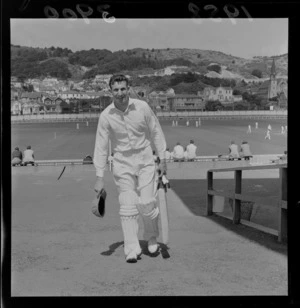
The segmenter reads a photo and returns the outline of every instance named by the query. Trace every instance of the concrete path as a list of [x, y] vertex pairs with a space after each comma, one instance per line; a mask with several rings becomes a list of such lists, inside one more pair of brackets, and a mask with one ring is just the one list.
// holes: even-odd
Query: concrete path
[[[278, 243], [276, 237], [263, 233], [242, 225], [235, 226], [228, 220], [221, 217], [195, 216], [178, 195], [171, 189], [168, 193], [170, 228], [170, 242], [168, 247], [162, 245], [161, 253], [153, 257], [148, 254], [146, 242], [142, 240], [143, 227], [140, 223], [140, 242], [143, 249], [142, 259], [135, 264], [129, 264], [125, 262], [123, 251], [123, 241], [118, 212], [119, 208], [116, 188], [111, 174], [107, 172], [106, 187], [108, 193], [106, 215], [102, 220], [91, 213], [91, 203], [94, 197], [93, 187], [95, 180], [94, 166], [89, 165], [67, 166], [60, 180], [57, 179], [63, 167], [16, 167], [12, 169], [12, 296], [84, 296], [205, 295], [287, 295], [287, 248], [285, 244]], [[207, 167], [198, 169], [186, 164], [185, 168], [169, 167], [169, 178], [205, 178]], [[277, 177], [274, 172], [268, 176]]]

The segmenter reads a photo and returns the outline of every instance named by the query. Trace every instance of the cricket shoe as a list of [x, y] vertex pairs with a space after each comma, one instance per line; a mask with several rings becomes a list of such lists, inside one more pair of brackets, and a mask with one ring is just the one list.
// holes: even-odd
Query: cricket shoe
[[135, 251], [131, 251], [126, 257], [126, 262], [129, 263], [136, 263], [138, 259], [139, 260], [142, 258], [140, 257], [141, 253], [139, 254], [138, 255]]
[[155, 254], [158, 250], [158, 245], [155, 237], [151, 237], [149, 241], [148, 242], [148, 250], [151, 254]]

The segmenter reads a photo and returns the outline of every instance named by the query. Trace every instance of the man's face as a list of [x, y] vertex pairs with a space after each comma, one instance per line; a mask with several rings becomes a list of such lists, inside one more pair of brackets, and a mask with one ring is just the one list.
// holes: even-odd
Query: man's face
[[114, 99], [114, 101], [117, 107], [127, 107], [129, 95], [129, 86], [127, 86], [126, 81], [121, 81], [123, 82], [116, 82], [112, 84], [111, 89], [112, 94]]

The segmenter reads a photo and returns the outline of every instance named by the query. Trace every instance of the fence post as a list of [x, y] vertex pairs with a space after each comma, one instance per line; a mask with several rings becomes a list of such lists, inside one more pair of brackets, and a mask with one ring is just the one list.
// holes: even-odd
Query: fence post
[[[241, 213], [241, 200], [235, 199], [234, 197], [233, 208], [233, 222], [234, 224], [238, 224], [240, 223]], [[242, 188], [242, 170], [235, 170], [235, 194], [241, 194]]]
[[280, 168], [280, 196], [278, 214], [279, 212], [278, 223], [278, 241], [281, 242], [286, 240], [287, 238], [287, 209], [283, 208], [280, 201], [287, 201], [287, 167], [282, 167], [284, 168]]
[[[211, 216], [212, 215], [213, 203], [213, 196], [211, 195], [207, 192], [207, 203], [206, 214], [207, 216]], [[209, 171], [207, 171], [207, 190], [213, 190], [213, 172]]]

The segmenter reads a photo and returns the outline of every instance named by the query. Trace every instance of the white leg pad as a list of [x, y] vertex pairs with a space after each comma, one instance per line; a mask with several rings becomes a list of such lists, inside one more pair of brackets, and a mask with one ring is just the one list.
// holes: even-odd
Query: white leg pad
[[137, 208], [137, 203], [138, 205], [139, 199], [137, 193], [134, 191], [124, 191], [126, 192], [121, 192], [119, 195], [120, 210], [119, 213], [122, 216], [133, 216], [139, 214], [139, 212]]
[[141, 253], [141, 249], [138, 238], [138, 222], [139, 212], [137, 209], [138, 197], [135, 191], [126, 191], [119, 194], [120, 210], [119, 212], [121, 221], [122, 228], [124, 239], [124, 252], [126, 256], [133, 251], [136, 252], [137, 255]]
[[140, 198], [139, 202], [140, 201], [137, 205], [137, 208], [140, 214], [144, 217], [148, 217], [152, 219], [156, 218], [158, 216], [159, 212], [159, 208], [157, 206], [155, 197], [147, 202], [143, 202]]
[[121, 216], [121, 223], [123, 232], [124, 240], [124, 252], [126, 256], [133, 251], [138, 255], [141, 253], [141, 249], [138, 238], [138, 215], [134, 215], [136, 216]]

